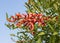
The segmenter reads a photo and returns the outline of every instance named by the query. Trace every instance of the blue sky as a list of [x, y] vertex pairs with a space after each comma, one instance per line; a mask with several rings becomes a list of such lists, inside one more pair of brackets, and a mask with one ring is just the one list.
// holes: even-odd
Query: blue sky
[[6, 19], [6, 12], [10, 15], [8, 16], [13, 15], [15, 15], [13, 14], [20, 12], [21, 13], [25, 13], [26, 8], [25, 8], [24, 4], [26, 4], [24, 3], [28, 1], [26, 0], [0, 0], [0, 43], [14, 43], [11, 39], [10, 35], [8, 35], [14, 31], [9, 30], [4, 24], [7, 22]]

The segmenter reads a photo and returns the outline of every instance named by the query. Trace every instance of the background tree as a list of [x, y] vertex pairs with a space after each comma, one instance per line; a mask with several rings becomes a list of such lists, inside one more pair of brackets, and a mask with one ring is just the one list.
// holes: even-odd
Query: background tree
[[[9, 22], [8, 24], [5, 25], [11, 29], [16, 29], [19, 30], [16, 35], [15, 34], [11, 34], [11, 36], [17, 37], [18, 38], [18, 41], [16, 41], [16, 43], [60, 43], [60, 1], [59, 0], [28, 0], [28, 2], [25, 3], [25, 6], [28, 9], [26, 10], [27, 15], [23, 14], [22, 15], [19, 13], [14, 16], [12, 16], [10, 18], [8, 18], [8, 14], [6, 14], [6, 17]], [[28, 24], [28, 25], [23, 24], [25, 23]], [[18, 28], [21, 28], [21, 29], [18, 29]], [[28, 20], [29, 22], [27, 22]], [[39, 23], [39, 21], [41, 22]], [[30, 23], [29, 25], [28, 23]], [[20, 31], [22, 29], [22, 31]], [[30, 16], [32, 16], [30, 17]], [[38, 17], [36, 18], [36, 17]], [[39, 17], [41, 17], [39, 18]], [[37, 20], [35, 21], [35, 20]], [[32, 21], [34, 21], [32, 22]], [[35, 22], [33, 23], [33, 22]], [[18, 24], [16, 25], [16, 24]], [[30, 28], [30, 27], [32, 27]], [[22, 19], [22, 20], [21, 19]], [[20, 20], [21, 20], [21, 21]], [[20, 22], [19, 21], [20, 21]], [[37, 22], [36, 21], [37, 21]], [[11, 22], [11, 23], [10, 23]]]

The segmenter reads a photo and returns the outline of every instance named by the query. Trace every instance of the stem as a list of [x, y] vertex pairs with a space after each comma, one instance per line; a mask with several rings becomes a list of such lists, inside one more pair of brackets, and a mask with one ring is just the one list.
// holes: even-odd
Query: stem
[[52, 35], [50, 38], [49, 43], [55, 43], [55, 36]]

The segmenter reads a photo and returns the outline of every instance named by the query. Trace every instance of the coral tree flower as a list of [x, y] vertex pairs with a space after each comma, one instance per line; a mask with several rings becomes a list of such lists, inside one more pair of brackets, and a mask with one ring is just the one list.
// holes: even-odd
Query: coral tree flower
[[[43, 17], [43, 14], [35, 14], [35, 13], [29, 13], [29, 14], [20, 14], [20, 13], [17, 13], [15, 16], [11, 16], [11, 19], [7, 18], [7, 19], [9, 22], [16, 22], [16, 26], [19, 27], [23, 24], [24, 26], [28, 26], [31, 31], [34, 30], [34, 25], [36, 22], [38, 23], [38, 26], [42, 25], [45, 26], [46, 25], [45, 23], [44, 20], [47, 20], [47, 18], [46, 17]], [[16, 21], [17, 21], [17, 22]]]

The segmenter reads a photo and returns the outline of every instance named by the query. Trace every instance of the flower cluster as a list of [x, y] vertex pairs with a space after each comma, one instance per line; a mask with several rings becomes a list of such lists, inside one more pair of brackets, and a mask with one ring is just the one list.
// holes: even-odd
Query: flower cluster
[[11, 22], [16, 22], [16, 26], [19, 27], [22, 25], [29, 27], [29, 28], [31, 31], [34, 30], [34, 24], [37, 23], [39, 27], [40, 26], [45, 26], [47, 24], [43, 21], [46, 20], [47, 20], [49, 19], [42, 14], [28, 13], [30, 14], [22, 14], [18, 13], [14, 16], [11, 16], [11, 19], [7, 18], [8, 21]]

